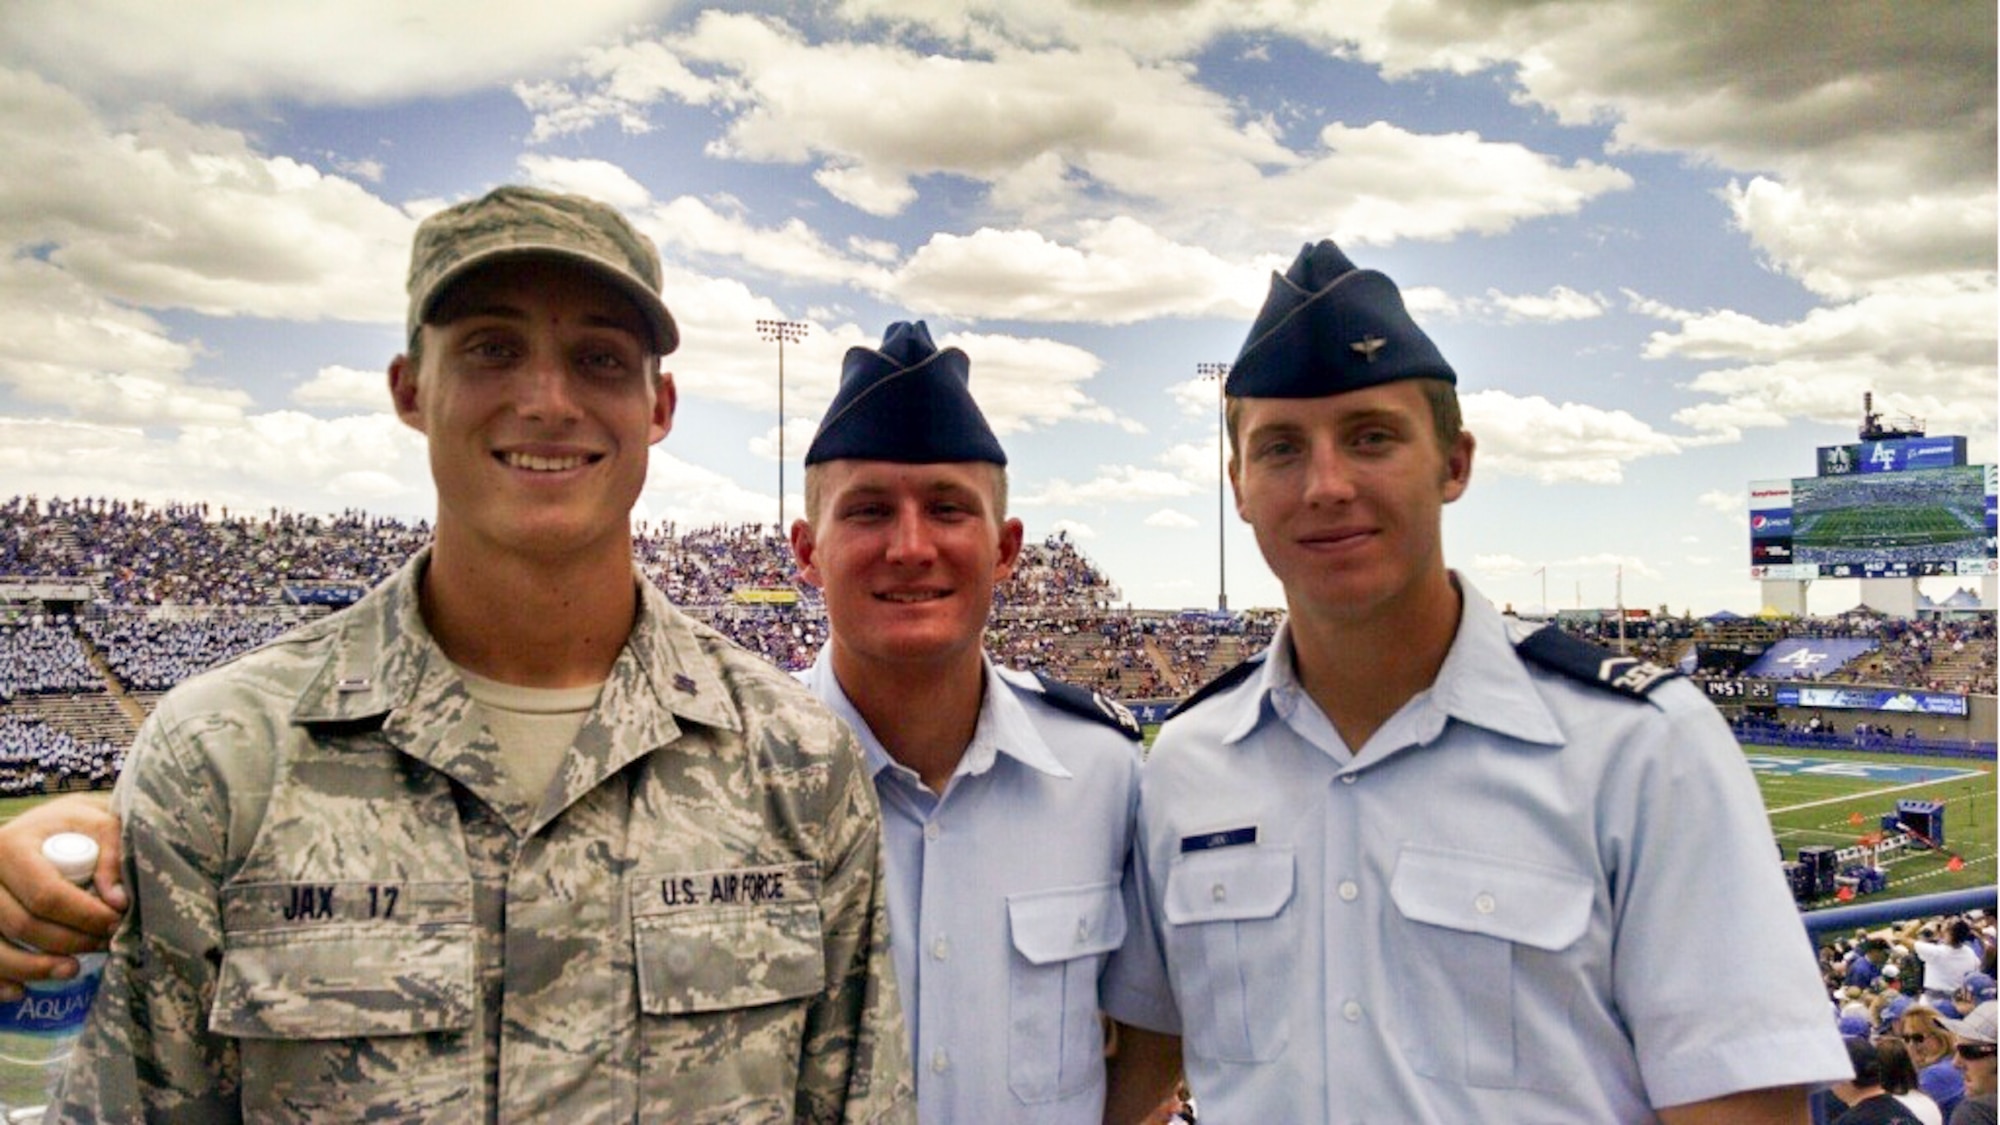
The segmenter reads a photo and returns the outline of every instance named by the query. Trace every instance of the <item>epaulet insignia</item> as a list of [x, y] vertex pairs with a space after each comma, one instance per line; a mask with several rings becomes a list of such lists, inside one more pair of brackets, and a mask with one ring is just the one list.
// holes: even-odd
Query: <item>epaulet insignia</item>
[[1166, 717], [1170, 720], [1189, 710], [1204, 700], [1234, 687], [1252, 674], [1261, 662], [1260, 657], [1253, 657], [1223, 672], [1172, 708]]
[[1110, 726], [1133, 741], [1142, 740], [1143, 732], [1135, 716], [1124, 706], [1101, 693], [1078, 687], [1036, 672], [1035, 676], [1045, 700], [1060, 710]]
[[1661, 684], [1680, 675], [1678, 671], [1632, 657], [1623, 656], [1573, 637], [1552, 625], [1537, 630], [1516, 643], [1516, 649], [1525, 660], [1565, 676], [1635, 700], [1643, 700]]

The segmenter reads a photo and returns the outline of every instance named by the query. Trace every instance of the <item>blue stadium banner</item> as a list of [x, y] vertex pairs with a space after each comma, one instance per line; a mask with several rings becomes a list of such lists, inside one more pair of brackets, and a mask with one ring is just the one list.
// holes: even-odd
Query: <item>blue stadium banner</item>
[[1936, 436], [1819, 447], [1817, 475], [1824, 477], [1865, 473], [1894, 472], [1964, 466], [1967, 462], [1966, 439], [1962, 436]]
[[1772, 645], [1745, 673], [1750, 677], [1791, 679], [1822, 676], [1836, 670], [1875, 649], [1878, 644], [1871, 638], [1786, 638]]
[[1778, 686], [1775, 702], [1780, 706], [1834, 709], [1963, 717], [1968, 713], [1966, 697], [1962, 695], [1893, 689], [1822, 686]]

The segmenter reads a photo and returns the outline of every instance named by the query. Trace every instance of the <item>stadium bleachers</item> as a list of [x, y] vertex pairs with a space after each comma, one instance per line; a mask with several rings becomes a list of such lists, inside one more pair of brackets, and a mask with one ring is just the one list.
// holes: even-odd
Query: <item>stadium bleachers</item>
[[[56, 581], [90, 591], [89, 605], [0, 607], [0, 793], [106, 782], [138, 722], [166, 688], [341, 603], [391, 573], [429, 539], [429, 526], [356, 512], [321, 518], [276, 510], [254, 517], [187, 503], [158, 506], [102, 499], [49, 500], [17, 496], [0, 503], [0, 584]], [[1266, 645], [1279, 620], [1274, 612], [1226, 614], [1120, 609], [1120, 591], [1068, 537], [1060, 533], [1026, 545], [1014, 576], [997, 588], [987, 645], [1003, 663], [1083, 684], [1128, 701], [1177, 699]], [[787, 670], [809, 665], [827, 634], [819, 592], [795, 577], [786, 539], [753, 525], [637, 527], [634, 552], [641, 571], [686, 609]], [[1858, 615], [1824, 621], [1648, 619], [1627, 622], [1622, 641], [1630, 654], [1672, 666], [1707, 650], [1765, 651], [1791, 639], [1827, 638], [1861, 654], [1820, 672], [1839, 681], [1990, 696], [1994, 689], [1995, 640], [1992, 616], [1952, 621], [1907, 621]], [[1619, 644], [1615, 623], [1564, 621], [1562, 627], [1597, 644]], [[1732, 674], [1703, 667], [1700, 676]]]

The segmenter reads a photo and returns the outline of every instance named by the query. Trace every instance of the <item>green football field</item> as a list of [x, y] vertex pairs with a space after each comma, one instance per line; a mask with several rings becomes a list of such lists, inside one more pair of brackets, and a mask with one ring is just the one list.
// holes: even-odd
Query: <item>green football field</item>
[[1813, 750], [1799, 751], [1765, 747], [1746, 747], [1772, 820], [1774, 833], [1787, 857], [1795, 857], [1800, 846], [1821, 845], [1843, 848], [1861, 845], [1864, 837], [1881, 834], [1880, 820], [1904, 800], [1935, 800], [1943, 803], [1944, 839], [1942, 848], [1911, 850], [1890, 855], [1881, 863], [1889, 877], [1885, 897], [1900, 897], [1972, 887], [1993, 887], [1996, 881], [1996, 789], [1994, 767], [1991, 761]]
[[1961, 516], [1941, 504], [1911, 507], [1882, 506], [1834, 510], [1801, 520], [1794, 536], [1794, 545], [1829, 548], [1907, 546], [1954, 542], [1978, 534], [1979, 523], [1970, 516]]

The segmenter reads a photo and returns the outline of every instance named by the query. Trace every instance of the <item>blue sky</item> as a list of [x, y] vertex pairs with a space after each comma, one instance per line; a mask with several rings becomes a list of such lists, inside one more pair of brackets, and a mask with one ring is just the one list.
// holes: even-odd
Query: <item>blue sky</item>
[[[1991, 4], [1572, 3], [913, 0], [715, 7], [640, 1], [260, 3], [14, 0], [0, 38], [0, 472], [6, 491], [427, 515], [433, 504], [420, 441], [389, 414], [381, 372], [398, 345], [409, 234], [423, 214], [509, 181], [581, 191], [615, 202], [661, 244], [684, 347], [671, 358], [682, 410], [655, 459], [639, 515], [686, 524], [776, 520], [779, 505], [777, 350], [754, 332], [760, 317], [809, 325], [785, 356], [786, 514], [797, 514], [801, 456], [849, 346], [874, 343], [889, 321], [917, 317], [972, 357], [972, 384], [1011, 453], [1015, 510], [1035, 538], [1065, 528], [1140, 607], [1213, 606], [1217, 593], [1216, 399], [1195, 365], [1232, 360], [1273, 271], [1322, 236], [1393, 278], [1455, 367], [1479, 450], [1470, 493], [1446, 513], [1446, 557], [1496, 602], [1535, 606], [1624, 604], [1701, 612], [1760, 607], [1748, 570], [1747, 483], [1810, 473], [1815, 446], [1852, 441], [1866, 390], [1884, 411], [1969, 437], [1974, 462], [1995, 459], [1995, 15]], [[1220, 530], [1232, 607], [1279, 604], [1280, 596], [1232, 508]], [[1814, 611], [1852, 606], [1858, 583], [1818, 582]]]

